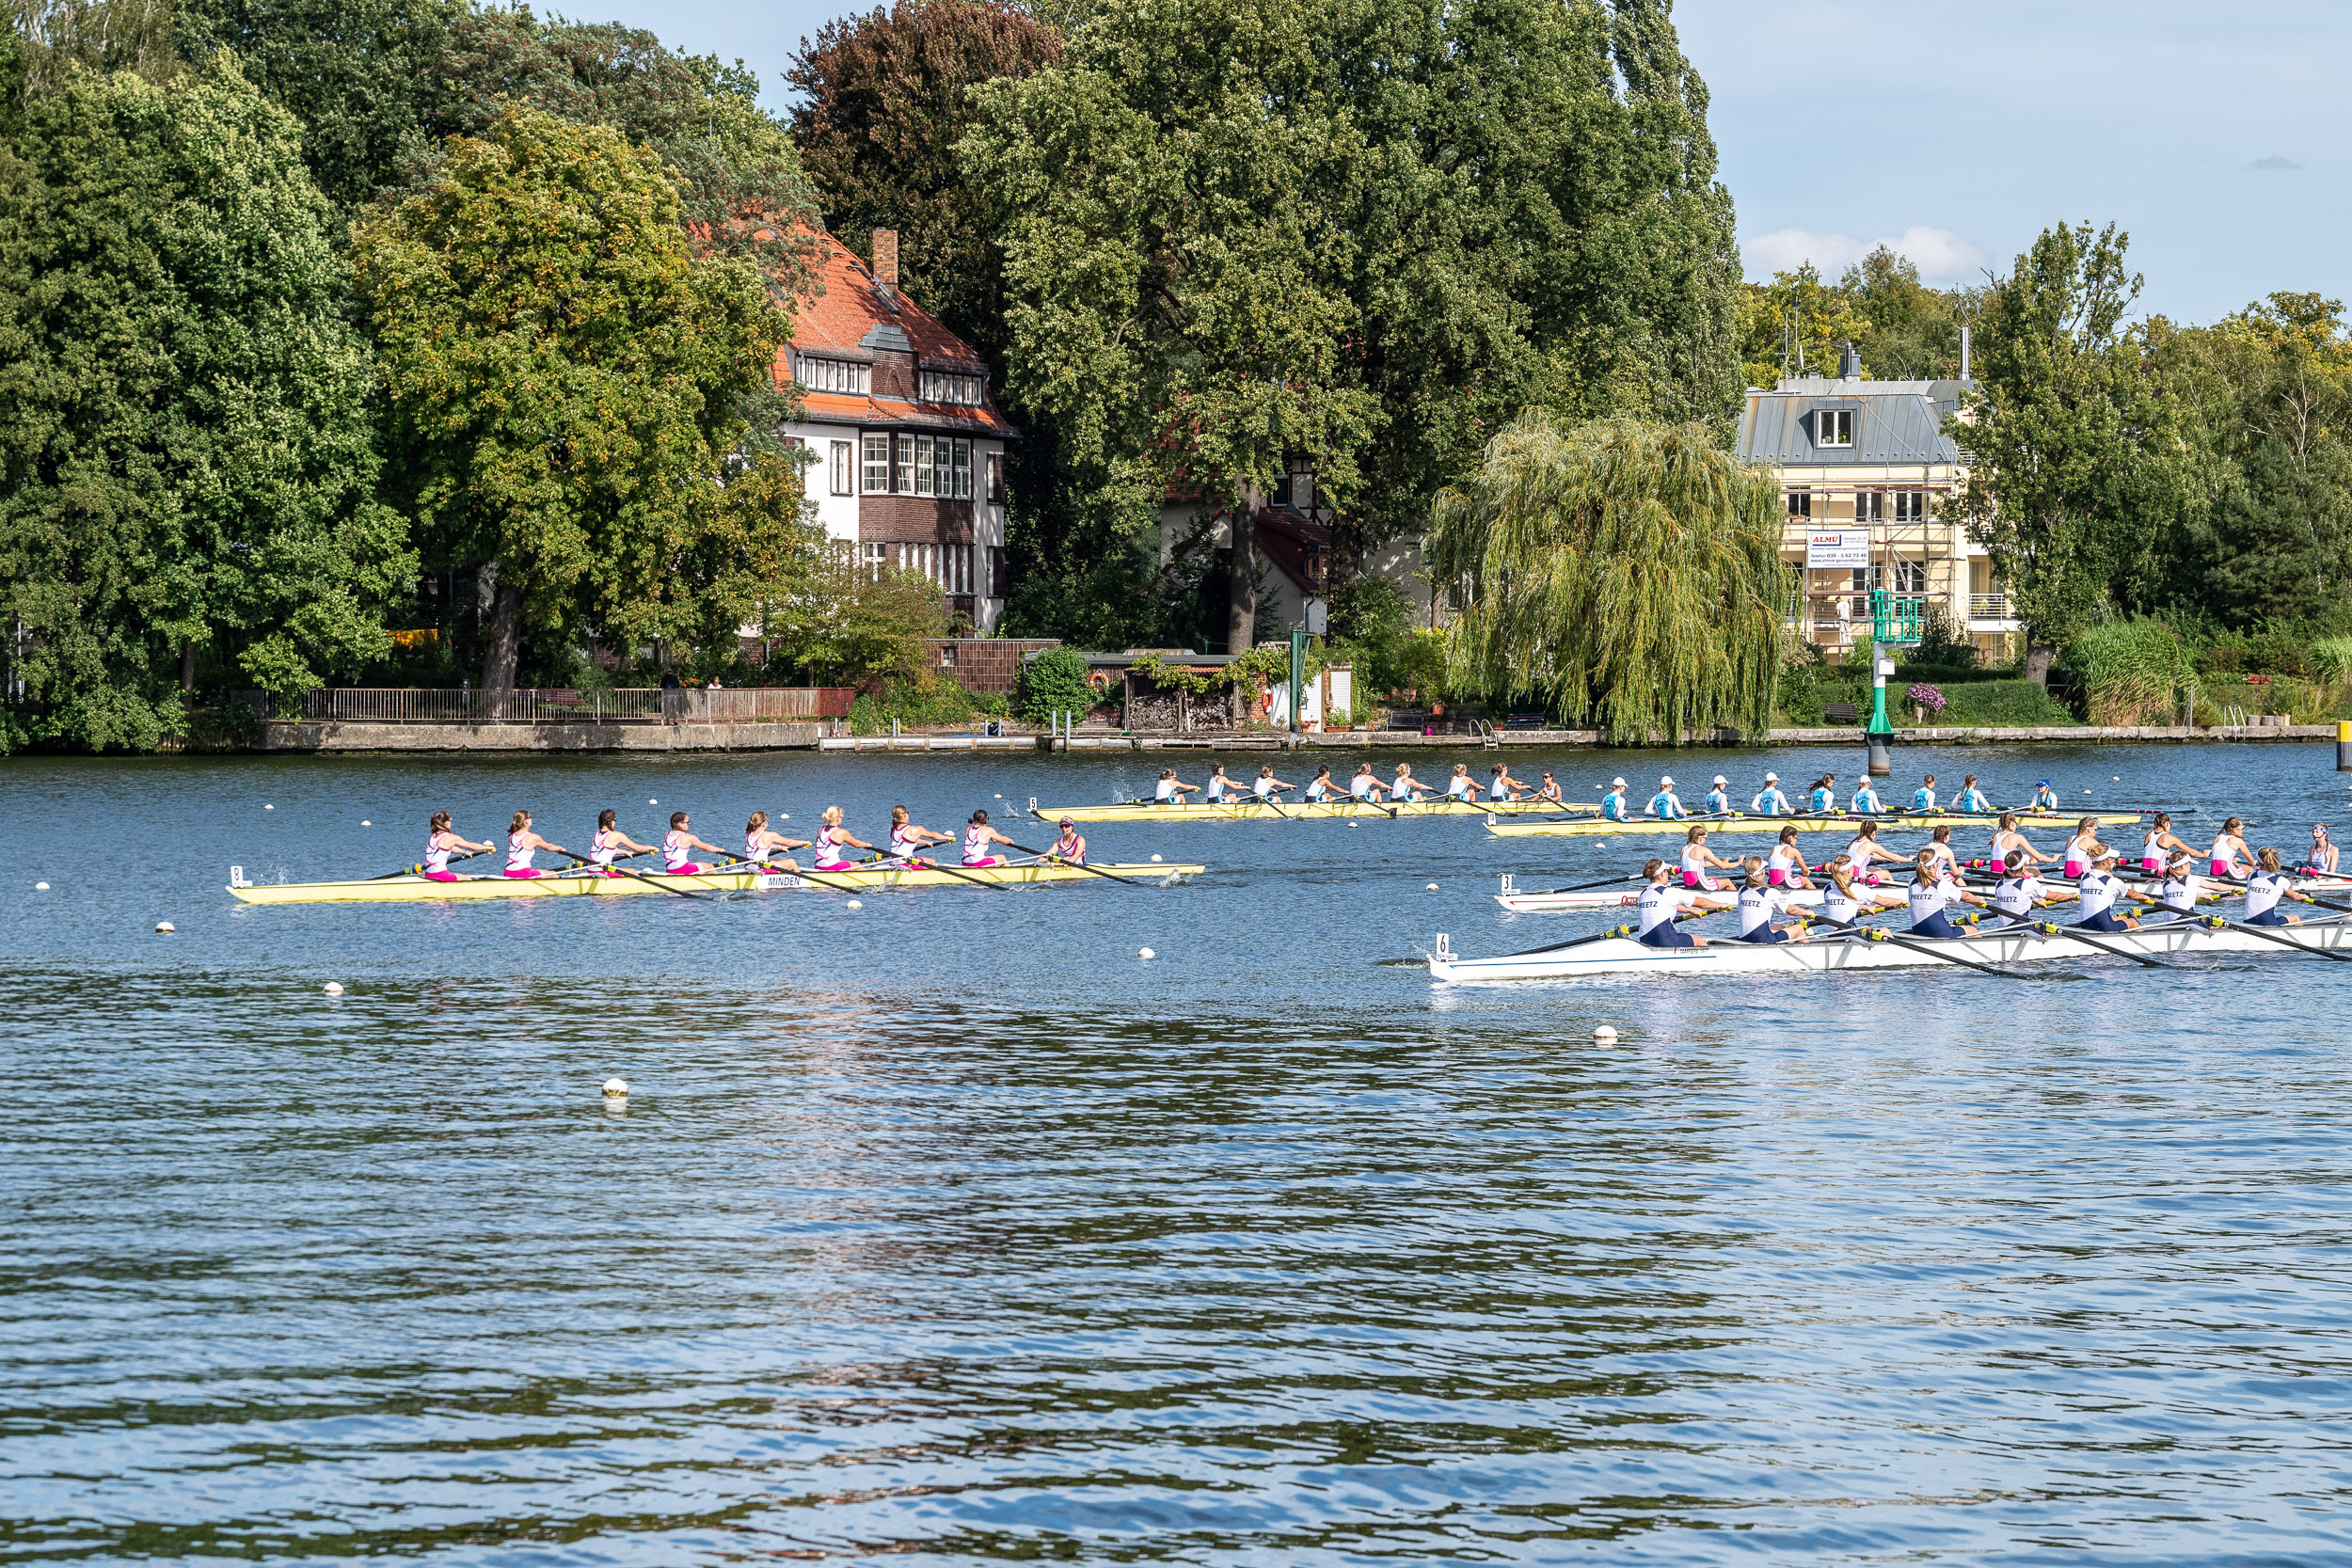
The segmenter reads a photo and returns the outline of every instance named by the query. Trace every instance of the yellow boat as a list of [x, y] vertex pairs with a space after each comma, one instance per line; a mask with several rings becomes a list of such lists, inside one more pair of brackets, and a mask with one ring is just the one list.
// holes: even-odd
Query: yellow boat
[[1547, 815], [1566, 811], [1598, 811], [1598, 802], [1532, 801], [1500, 802], [1433, 800], [1409, 801], [1364, 800], [1352, 798], [1330, 801], [1268, 803], [1251, 800], [1216, 803], [1198, 802], [1174, 807], [1138, 800], [1097, 806], [1046, 808], [1031, 797], [1028, 811], [1041, 821], [1057, 822], [1064, 818], [1082, 823], [1120, 821], [1260, 821], [1304, 818], [1457, 816]]
[[[1498, 836], [1584, 836], [1612, 837], [1643, 834], [1685, 834], [1692, 826], [1704, 826], [1712, 833], [1774, 833], [1791, 827], [1804, 832], [1851, 832], [1865, 822], [1876, 822], [1883, 831], [1928, 832], [1939, 827], [1995, 826], [1999, 815], [1934, 813], [1915, 815], [1778, 816], [1736, 815], [1730, 816], [1617, 821], [1596, 818], [1552, 822], [1488, 821], [1487, 832]], [[2071, 829], [2086, 816], [2102, 825], [2129, 825], [2140, 822], [2143, 814], [2132, 813], [2018, 815], [2019, 827], [2030, 830]]]
[[704, 895], [801, 890], [851, 892], [915, 887], [1010, 886], [1073, 881], [1103, 882], [1106, 876], [1162, 886], [1206, 872], [1200, 864], [1106, 863], [1091, 868], [1058, 863], [1034, 863], [989, 867], [864, 864], [852, 870], [803, 873], [720, 870], [695, 874], [637, 873], [609, 877], [574, 871], [549, 873], [532, 879], [473, 875], [444, 882], [410, 873], [365, 880], [257, 885], [236, 879], [227, 888], [233, 897], [249, 904], [327, 902], [395, 902], [589, 895], [663, 895], [665, 888]]

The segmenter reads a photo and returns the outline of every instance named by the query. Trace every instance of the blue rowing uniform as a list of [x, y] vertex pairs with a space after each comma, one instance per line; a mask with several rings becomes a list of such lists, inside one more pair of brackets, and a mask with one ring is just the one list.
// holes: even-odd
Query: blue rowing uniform
[[1661, 818], [1675, 819], [1685, 818], [1688, 815], [1674, 792], [1668, 789], [1662, 789], [1650, 800], [1647, 809], [1650, 814]]
[[1951, 809], [1973, 814], [1990, 814], [1993, 809], [1990, 801], [1979, 788], [1971, 787], [1953, 800]]
[[1824, 815], [1836, 811], [1834, 794], [1829, 788], [1816, 785], [1811, 794], [1811, 811], [1817, 815]]
[[1752, 800], [1752, 809], [1762, 815], [1774, 816], [1787, 814], [1789, 808], [1788, 798], [1774, 785], [1769, 785]]
[[1692, 937], [1676, 927], [1675, 917], [1682, 906], [1683, 895], [1679, 890], [1664, 883], [1655, 883], [1644, 889], [1638, 901], [1639, 942], [1656, 947], [1689, 947], [1697, 945]]
[[2113, 875], [2095, 868], [2080, 879], [2078, 886], [2078, 904], [2083, 917], [2074, 924], [2074, 928], [2101, 932], [2120, 932], [2131, 929], [2111, 911], [2123, 892], [2122, 882]]
[[1606, 819], [1619, 821], [1629, 820], [1629, 816], [1625, 797], [1622, 790], [1613, 789], [1603, 797], [1600, 806], [1600, 816]]
[[1884, 812], [1883, 804], [1871, 786], [1866, 782], [1857, 787], [1851, 800], [1851, 808], [1853, 812], [1876, 815]]
[[2292, 879], [2284, 874], [2257, 871], [2249, 877], [2246, 892], [2247, 911], [2243, 924], [2265, 926], [2284, 926], [2290, 923], [2279, 906], [2280, 900], [2292, 886]]
[[1935, 793], [1931, 788], [1923, 785], [1915, 792], [1911, 804], [1911, 810], [1915, 813], [1929, 813], [1935, 811], [1937, 803]]
[[1710, 816], [1728, 816], [1731, 810], [1727, 794], [1723, 787], [1718, 786], [1710, 790], [1706, 799], [1706, 809]]

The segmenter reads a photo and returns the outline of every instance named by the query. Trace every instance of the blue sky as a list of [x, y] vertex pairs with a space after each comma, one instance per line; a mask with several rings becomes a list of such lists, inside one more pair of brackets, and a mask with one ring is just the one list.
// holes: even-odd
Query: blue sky
[[[2119, 221], [2132, 235], [2132, 260], [2148, 280], [2142, 307], [2184, 321], [2207, 322], [2277, 289], [2352, 293], [2345, 146], [2352, 102], [2338, 79], [2352, 53], [2352, 6], [2300, 0], [2235, 0], [2220, 6], [2168, 0], [1988, 0], [1935, 6], [1883, 0], [1680, 0], [1675, 13], [1685, 49], [1712, 92], [1710, 122], [1739, 212], [1743, 260], [1755, 278], [1808, 256], [1832, 272], [1882, 238], [1898, 245], [1935, 282], [1976, 279], [1987, 264], [2002, 270], [2042, 228], [2061, 220]], [[693, 50], [746, 59], [771, 85], [770, 106], [785, 106], [780, 73], [802, 37], [847, 8], [821, 0], [572, 0], [576, 15], [611, 14]]]

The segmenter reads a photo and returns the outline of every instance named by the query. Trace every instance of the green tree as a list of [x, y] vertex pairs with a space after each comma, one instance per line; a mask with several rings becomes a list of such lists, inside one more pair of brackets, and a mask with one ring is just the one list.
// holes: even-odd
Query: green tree
[[333, 214], [301, 165], [295, 123], [224, 62], [157, 84], [132, 74], [70, 74], [25, 104], [20, 128], [0, 151], [0, 593], [22, 635], [7, 656], [30, 702], [0, 744], [40, 738], [88, 747], [151, 747], [176, 727], [198, 662], [282, 689], [298, 689], [383, 651], [382, 607], [407, 590], [415, 568], [402, 520], [372, 499], [379, 466], [366, 412], [372, 379], [365, 345], [344, 323], [342, 272], [326, 237]]
[[2150, 354], [2145, 331], [2125, 322], [2142, 279], [2124, 269], [2128, 237], [2111, 226], [2099, 232], [2087, 224], [2047, 230], [1986, 293], [1978, 381], [1950, 433], [1977, 455], [1958, 503], [2014, 595], [2027, 633], [2027, 675], [2046, 684], [2048, 664], [2106, 600], [2129, 608], [2145, 603], [2159, 585], [2161, 539], [2189, 502], [2190, 455], [2180, 438], [2176, 401]]
[[774, 652], [821, 684], [860, 683], [885, 676], [913, 680], [923, 673], [923, 641], [947, 635], [946, 602], [936, 585], [921, 574], [894, 567], [878, 568], [857, 559], [853, 544], [827, 539], [813, 528], [801, 538], [789, 573], [780, 583], [761, 620], [763, 634], [772, 641]]
[[523, 624], [587, 630], [625, 648], [649, 637], [680, 635], [700, 623], [680, 562], [705, 549], [713, 530], [788, 531], [799, 526], [798, 483], [771, 487], [765, 514], [729, 518], [722, 479], [745, 433], [740, 400], [768, 378], [787, 325], [752, 266], [739, 259], [696, 256], [679, 224], [677, 186], [658, 157], [605, 127], [575, 125], [536, 110], [510, 107], [484, 137], [456, 139], [431, 185], [358, 230], [353, 256], [384, 372], [395, 471], [437, 557], [495, 565], [484, 687], [513, 686]]
[[1960, 328], [1963, 318], [1973, 319], [1977, 300], [1969, 290], [1939, 291], [1922, 284], [1915, 263], [1880, 245], [1842, 275], [1839, 287], [1863, 320], [1856, 346], [1867, 374], [1883, 380], [1956, 379], [1960, 372]]
[[1686, 732], [1728, 726], [1753, 736], [1768, 727], [1775, 693], [1788, 573], [1779, 557], [1782, 525], [1777, 481], [1769, 469], [1744, 467], [1722, 450], [1703, 423], [1665, 426], [1614, 418], [1566, 429], [1550, 415], [1533, 410], [1494, 439], [1475, 474], [1438, 499], [1432, 542], [1432, 575], [1456, 591], [1464, 607], [1451, 628], [1447, 682], [1456, 690], [1483, 692], [1498, 704], [1535, 694], [1564, 719], [1591, 722], [1614, 742], [1678, 741]]

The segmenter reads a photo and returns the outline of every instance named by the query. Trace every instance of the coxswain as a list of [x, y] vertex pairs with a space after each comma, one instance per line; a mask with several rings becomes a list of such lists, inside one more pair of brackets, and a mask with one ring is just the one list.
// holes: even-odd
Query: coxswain
[[2339, 847], [2331, 841], [2328, 830], [2325, 823], [2315, 823], [2312, 832], [2312, 846], [2307, 853], [2304, 870], [2311, 873], [2331, 876], [2338, 875], [2340, 862]]
[[1260, 802], [1274, 802], [1280, 795], [1295, 789], [1295, 785], [1277, 779], [1270, 766], [1262, 766], [1251, 787], [1253, 798]]
[[1204, 789], [1204, 801], [1208, 803], [1227, 803], [1239, 798], [1239, 786], [1228, 777], [1223, 764], [1214, 764]]
[[1478, 787], [1466, 764], [1454, 764], [1444, 791], [1444, 798], [1451, 802], [1474, 803]]
[[1817, 780], [1810, 792], [1809, 810], [1813, 816], [1825, 816], [1836, 814], [1836, 808], [1835, 774], [1825, 773]]
[[2076, 830], [2066, 845], [2062, 858], [2062, 874], [2071, 879], [2080, 879], [2095, 866], [2100, 855], [2107, 849], [2098, 837], [2099, 825], [2095, 817], [2086, 816], [2078, 820]]
[[2055, 858], [2044, 854], [2027, 841], [2019, 827], [2018, 814], [2005, 811], [1998, 818], [1991, 842], [1992, 855], [1996, 863], [2005, 862], [2011, 853], [2022, 852], [2035, 867]]
[[2088, 874], [2083, 877], [2077, 886], [2078, 906], [2082, 916], [2074, 928], [2104, 932], [2118, 932], [2137, 929], [2137, 920], [2115, 912], [2115, 906], [2125, 897], [2151, 902], [2146, 895], [2129, 890], [2114, 871], [2120, 858], [2114, 850], [2102, 847]]
[[1931, 851], [1923, 847], [1915, 859], [1913, 879], [1908, 894], [1911, 936], [1925, 938], [1962, 938], [1967, 934], [1952, 924], [1945, 910], [1955, 904], [1986, 904], [1981, 896], [1969, 894], [1946, 879], [1940, 863]]
[[1674, 791], [1674, 782], [1671, 776], [1662, 776], [1658, 792], [1650, 799], [1645, 808], [1646, 815], [1664, 820], [1687, 818], [1688, 814]]
[[2190, 847], [2171, 832], [2171, 819], [2169, 814], [2159, 812], [2144, 833], [2141, 872], [2153, 876], [2162, 876], [2175, 855], [2192, 853]]
[[1850, 801], [1850, 811], [1856, 814], [1875, 816], [1883, 815], [1885, 808], [1869, 779], [1866, 776], [1858, 784]]
[[2281, 900], [2294, 893], [2294, 877], [2282, 868], [2282, 860], [2275, 848], [2265, 847], [2259, 851], [2256, 867], [2249, 876], [2246, 885], [2246, 912], [2243, 923], [2263, 926], [2300, 925], [2300, 917], [2283, 911], [2279, 907]]
[[1788, 815], [1789, 811], [1789, 800], [1781, 790], [1776, 773], [1768, 771], [1764, 776], [1763, 787], [1752, 801], [1752, 810], [1760, 815], [1776, 816]]
[[591, 840], [590, 863], [602, 869], [607, 876], [619, 876], [612, 867], [626, 850], [630, 857], [656, 852], [656, 847], [638, 843], [617, 828], [617, 813], [611, 808], [599, 812], [596, 829]]
[[1306, 801], [1318, 803], [1331, 800], [1339, 797], [1337, 786], [1331, 776], [1330, 768], [1327, 765], [1319, 768], [1316, 777], [1311, 782], [1305, 792]]
[[1858, 825], [1855, 837], [1850, 842], [1845, 852], [1857, 876], [1867, 881], [1875, 882], [1880, 879], [1872, 869], [1874, 863], [1901, 863], [1905, 857], [1877, 843], [1878, 823], [1866, 821]]
[[1789, 901], [1787, 894], [1769, 885], [1763, 860], [1752, 856], [1745, 859], [1746, 877], [1737, 898], [1740, 941], [1755, 943], [1773, 943], [1808, 940], [1801, 926], [1791, 930], [1774, 927], [1775, 918], [1787, 912]]
[[1704, 891], [1717, 891], [1721, 885], [1706, 874], [1710, 868], [1738, 871], [1741, 869], [1739, 863], [1719, 858], [1707, 847], [1708, 828], [1694, 825], [1689, 831], [1678, 859], [1683, 887]]
[[1627, 821], [1631, 818], [1626, 794], [1627, 784], [1623, 777], [1614, 778], [1599, 803], [1599, 815], [1603, 819], [1614, 821]]
[[2058, 812], [2060, 802], [2050, 782], [2046, 779], [2039, 782], [2028, 809], [2032, 813]]
[[2215, 838], [2209, 853], [2208, 874], [2217, 879], [2240, 880], [2255, 868], [2255, 862], [2242, 836], [2244, 824], [2241, 818], [2233, 816], [2226, 821]]
[[933, 846], [954, 843], [954, 836], [913, 823], [907, 807], [893, 806], [886, 853], [890, 859], [911, 865], [923, 865], [930, 863], [923, 858], [923, 852]]
[[470, 853], [489, 853], [495, 848], [492, 844], [469, 841], [458, 835], [452, 828], [452, 815], [445, 810], [433, 813], [429, 822], [428, 836], [421, 876], [438, 881], [453, 881], [462, 879], [461, 875], [451, 870], [449, 863], [453, 856], [461, 850]]
[[1962, 788], [1950, 803], [1950, 810], [1972, 815], [1990, 815], [1994, 810], [1993, 804], [1978, 785], [1978, 776], [1970, 772], [1964, 777]]
[[1542, 773], [1540, 782], [1528, 798], [1532, 801], [1538, 801], [1556, 806], [1565, 804], [1563, 793], [1552, 770], [1547, 769]]
[[819, 871], [836, 871], [852, 869], [855, 863], [846, 857], [846, 849], [853, 847], [873, 852], [875, 847], [856, 838], [843, 826], [843, 813], [837, 805], [830, 805], [823, 813], [812, 853], [816, 869]]
[[1172, 768], [1162, 769], [1155, 787], [1154, 804], [1181, 806], [1187, 804], [1184, 797], [1190, 792], [1196, 792], [1201, 787], [1183, 783], [1177, 776], [1176, 771]]
[[1714, 777], [1711, 787], [1705, 799], [1705, 808], [1708, 815], [1720, 817], [1731, 816], [1731, 807], [1726, 776], [1718, 774]]
[[1806, 862], [1798, 842], [1798, 829], [1791, 826], [1781, 830], [1778, 842], [1770, 852], [1767, 863], [1767, 879], [1770, 886], [1793, 889], [1808, 889], [1814, 885], [1808, 878]]
[[[756, 866], [772, 865], [787, 872], [797, 872], [799, 868], [794, 861], [787, 856], [778, 861], [772, 857], [795, 848], [810, 847], [812, 841], [791, 839], [769, 828], [769, 815], [763, 811], [755, 811], [748, 819], [745, 833], [745, 859]], [[903, 813], [904, 808], [898, 808], [894, 813], [894, 821]]]
[[984, 808], [974, 811], [962, 836], [962, 864], [967, 867], [991, 867], [1006, 863], [1005, 858], [991, 853], [993, 847], [998, 845], [1018, 847], [1012, 841], [990, 826], [988, 812]]
[[1527, 792], [1528, 786], [1511, 777], [1504, 763], [1497, 762], [1490, 766], [1487, 800], [1496, 802], [1518, 800]]
[[1048, 854], [1048, 858], [1061, 863], [1082, 865], [1086, 863], [1087, 841], [1072, 818], [1063, 817], [1058, 824], [1059, 834]]
[[666, 873], [683, 875], [698, 874], [707, 869], [688, 858], [691, 851], [698, 848], [715, 855], [726, 853], [719, 847], [702, 840], [691, 832], [690, 814], [680, 811], [672, 814], [669, 831], [664, 836], [661, 847]]
[[1383, 787], [1372, 764], [1367, 761], [1360, 764], [1348, 784], [1348, 793], [1353, 799], [1362, 801], [1377, 801]]
[[502, 875], [514, 879], [533, 879], [545, 874], [532, 866], [533, 852], [543, 848], [549, 852], [568, 856], [571, 852], [532, 832], [532, 816], [526, 810], [514, 813], [507, 843], [507, 863]]
[[1685, 905], [1707, 913], [1734, 907], [1730, 902], [1691, 895], [1668, 882], [1673, 867], [1661, 859], [1652, 858], [1645, 864], [1644, 875], [1648, 883], [1638, 898], [1638, 939], [1642, 943], [1655, 947], [1688, 947], [1708, 945], [1707, 940], [1677, 929], [1676, 921]]
[[1923, 784], [1914, 792], [1909, 810], [1915, 814], [1928, 814], [1937, 811], [1937, 799], [1935, 775], [1930, 773], [1924, 775]]
[[1395, 767], [1393, 782], [1390, 787], [1390, 800], [1409, 802], [1433, 793], [1431, 787], [1413, 778], [1409, 763], [1400, 763]]

